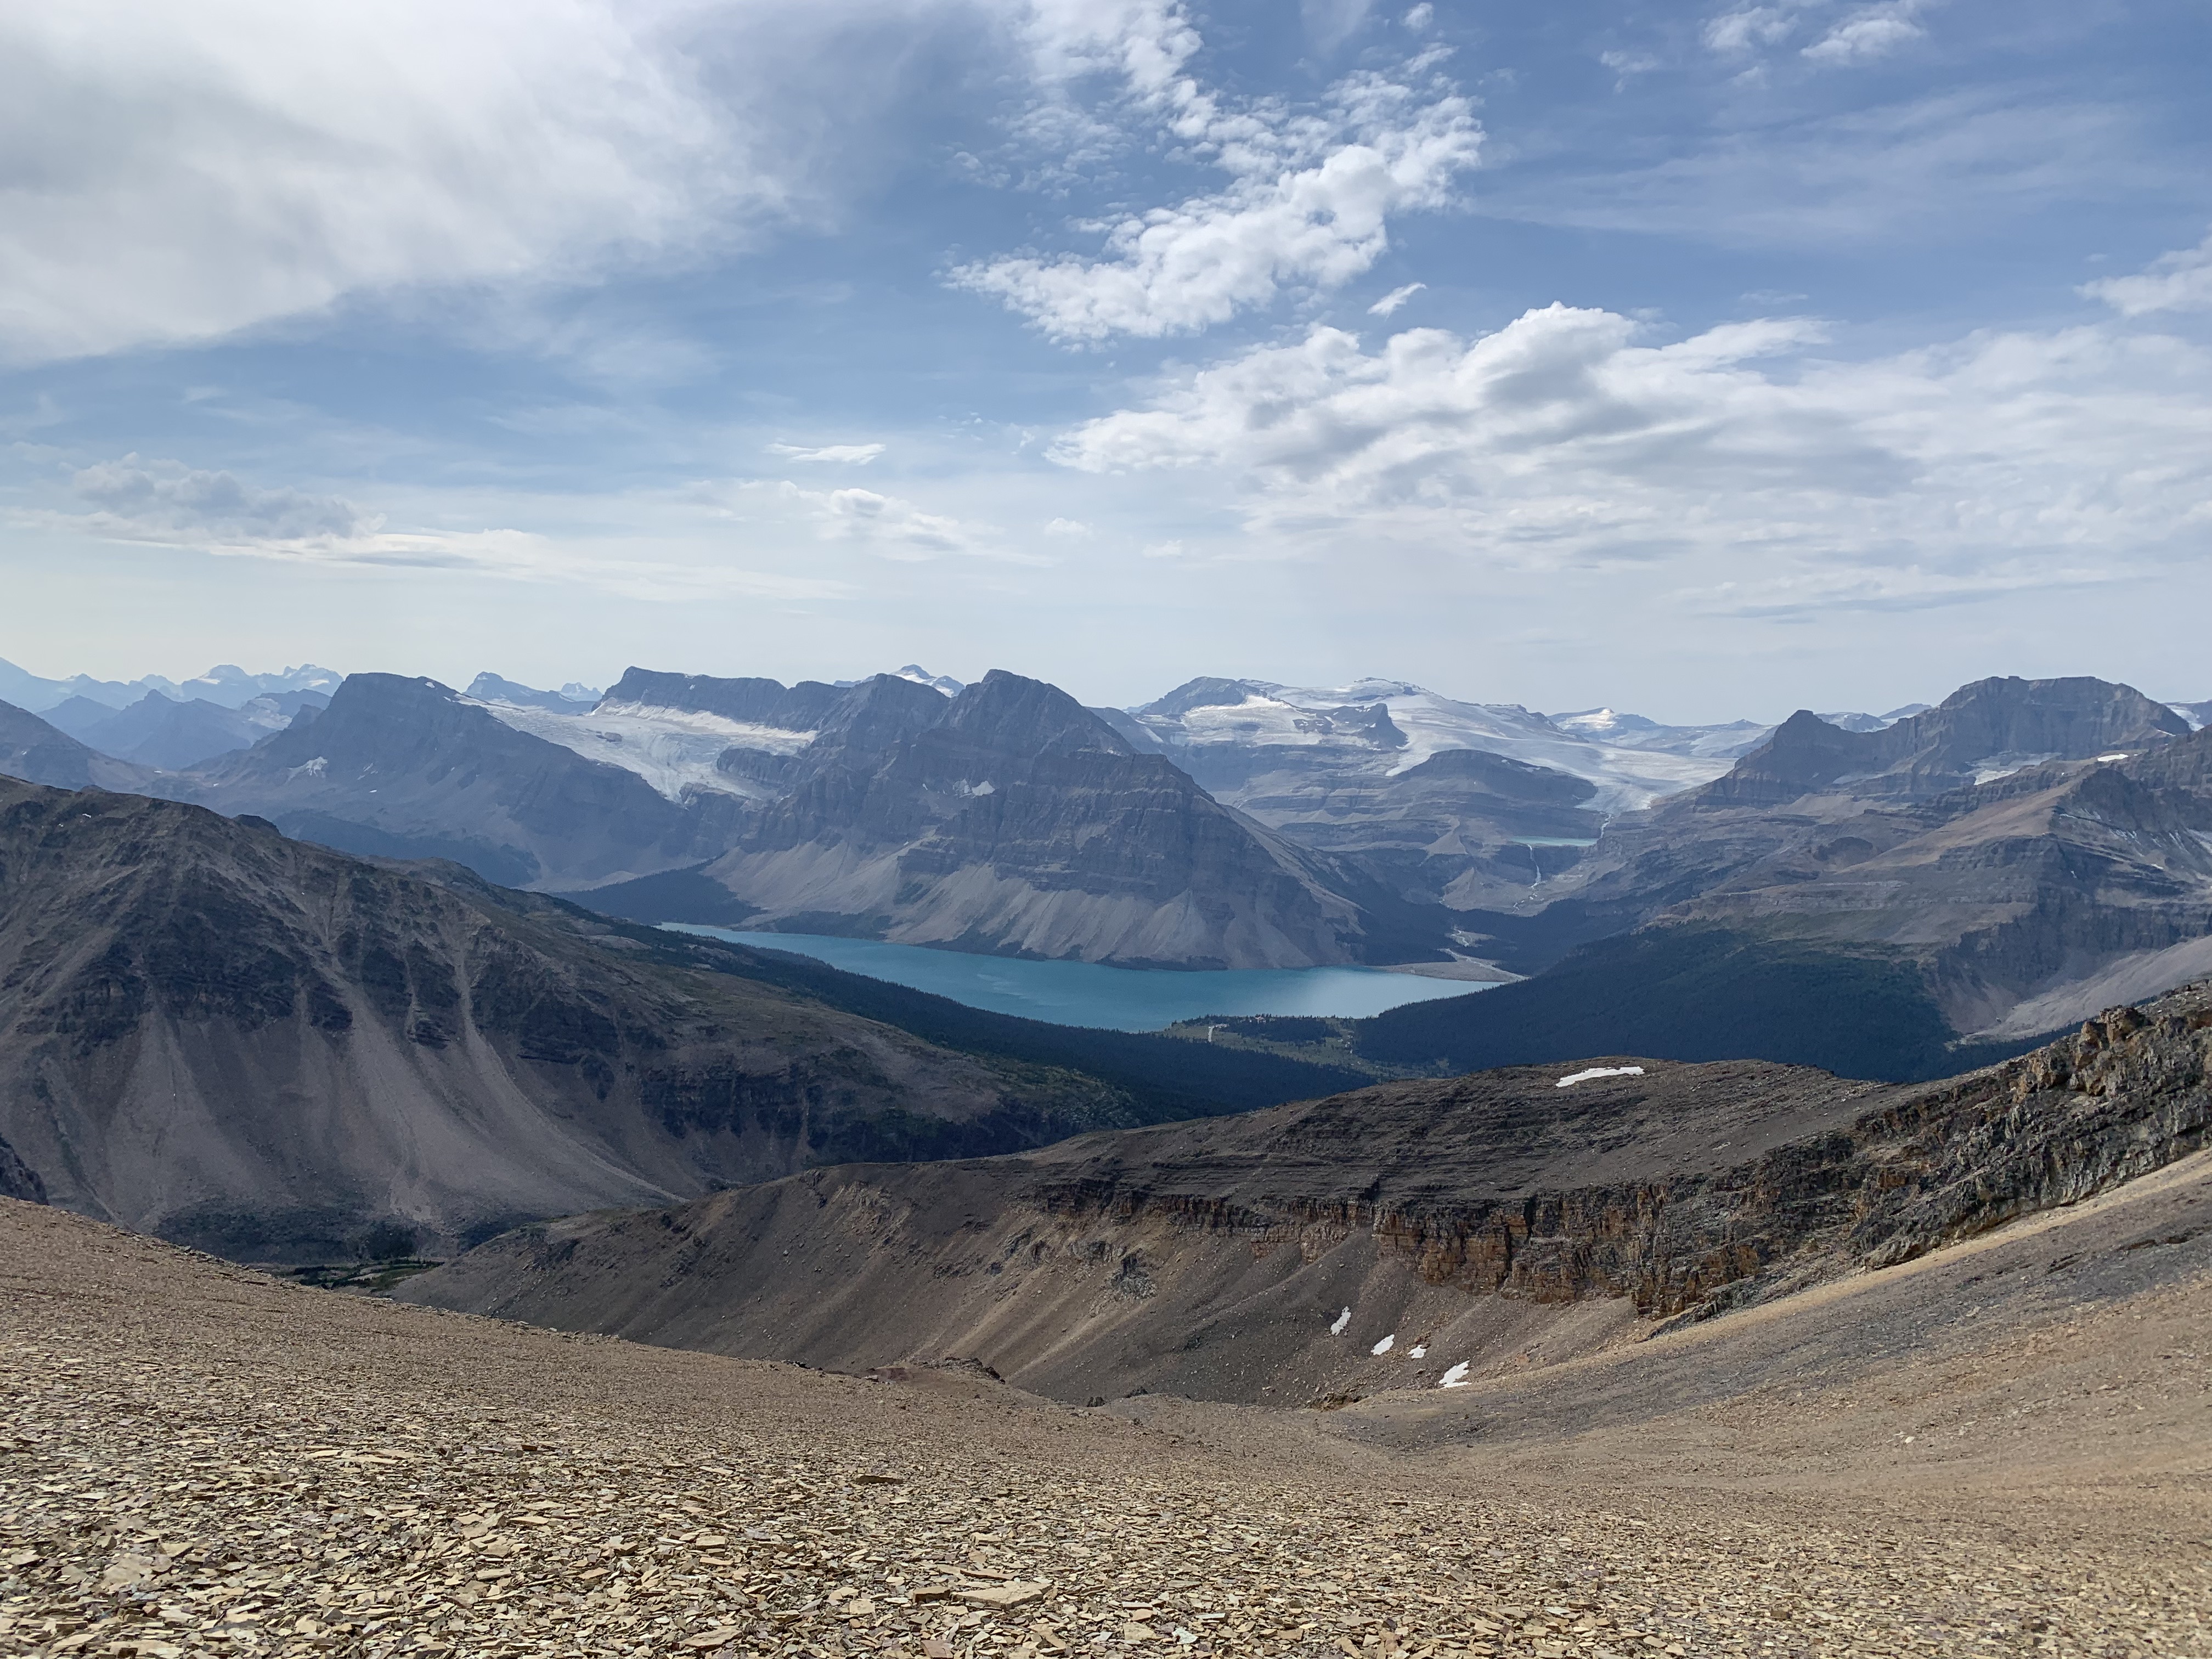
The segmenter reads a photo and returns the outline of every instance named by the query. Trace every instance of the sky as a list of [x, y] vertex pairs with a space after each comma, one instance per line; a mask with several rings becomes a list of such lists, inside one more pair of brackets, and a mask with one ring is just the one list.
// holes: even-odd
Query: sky
[[43, 675], [186, 676], [219, 662], [607, 684], [626, 667], [839, 679], [914, 662], [967, 680], [998, 666], [1054, 680], [1091, 703], [1137, 704], [1201, 673], [1316, 685], [1386, 676], [1474, 700], [1703, 721], [1929, 701], [1984, 674], [2101, 674], [2170, 699], [2212, 697], [2212, 14], [2197, 0], [1799, 0], [1176, 3], [1175, 0], [390, 0], [302, 7], [289, 0], [82, 0], [0, 9], [0, 656]]

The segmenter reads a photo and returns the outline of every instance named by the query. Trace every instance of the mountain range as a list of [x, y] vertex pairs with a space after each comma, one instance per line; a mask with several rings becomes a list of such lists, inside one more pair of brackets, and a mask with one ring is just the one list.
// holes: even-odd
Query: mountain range
[[[1134, 710], [1088, 708], [1046, 683], [1000, 672], [966, 685], [913, 666], [848, 684], [629, 671], [593, 702], [482, 674], [465, 694], [423, 678], [357, 673], [325, 694], [216, 670], [235, 707], [148, 690], [116, 711], [82, 696], [0, 724], [0, 768], [40, 782], [151, 794], [266, 819], [286, 834], [374, 858], [453, 860], [496, 884], [567, 895], [623, 919], [857, 935], [984, 953], [1192, 969], [1389, 963], [1534, 977], [1528, 985], [1398, 1011], [1349, 1038], [1367, 1064], [1414, 1067], [1547, 1059], [1598, 1030], [1646, 1032], [1642, 1010], [1668, 1010], [1679, 1058], [1753, 1052], [1896, 1076], [1936, 1075], [1952, 1044], [2018, 1045], [2120, 995], [2149, 994], [2212, 967], [2212, 811], [2199, 709], [2093, 679], [1978, 681], [1933, 708], [1795, 715], [1779, 726], [1668, 726], [1607, 708], [1558, 716], [1456, 701], [1387, 679], [1322, 689], [1200, 678]], [[1809, 1023], [1774, 1012], [1782, 987], [1827, 986]], [[1765, 1046], [1731, 1047], [1730, 1010], [1765, 1007]], [[1844, 983], [1891, 1012], [1870, 1024], [1832, 994]]]
[[447, 1250], [525, 1218], [672, 1199], [840, 1159], [1005, 1151], [1097, 1127], [1248, 1108], [1345, 1085], [1346, 1073], [1280, 1060], [1259, 1066], [1167, 1038], [1074, 1032], [981, 1013], [805, 963], [623, 925], [556, 900], [494, 887], [459, 865], [368, 860], [281, 835], [266, 821], [131, 794], [0, 781], [0, 1170], [15, 1191], [185, 1243], [261, 1260], [328, 1259], [380, 1229], [416, 1248]]

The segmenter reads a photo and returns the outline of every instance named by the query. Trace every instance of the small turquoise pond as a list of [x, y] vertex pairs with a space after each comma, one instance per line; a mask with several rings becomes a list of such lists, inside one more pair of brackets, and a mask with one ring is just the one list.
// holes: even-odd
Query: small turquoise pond
[[1329, 966], [1303, 969], [1206, 971], [1139, 970], [1071, 962], [1034, 962], [855, 939], [754, 932], [687, 924], [666, 924], [676, 930], [806, 956], [843, 970], [945, 997], [978, 1009], [1069, 1025], [1146, 1032], [1208, 1015], [1370, 1016], [1404, 1004], [1454, 997], [1491, 988], [1482, 982], [1438, 980], [1373, 969]]

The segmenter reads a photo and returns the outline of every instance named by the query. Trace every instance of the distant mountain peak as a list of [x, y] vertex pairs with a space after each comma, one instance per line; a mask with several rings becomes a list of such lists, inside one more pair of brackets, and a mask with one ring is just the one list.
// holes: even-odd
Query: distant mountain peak
[[[574, 683], [559, 692], [541, 690], [486, 671], [477, 675], [469, 686], [465, 695], [477, 701], [522, 708], [537, 708], [560, 714], [585, 713], [598, 704], [599, 695]], [[569, 695], [572, 687], [575, 692], [588, 694], [581, 696]]]
[[929, 687], [948, 696], [956, 696], [965, 689], [964, 684], [949, 676], [933, 674], [918, 665], [910, 663], [896, 671], [896, 678]]

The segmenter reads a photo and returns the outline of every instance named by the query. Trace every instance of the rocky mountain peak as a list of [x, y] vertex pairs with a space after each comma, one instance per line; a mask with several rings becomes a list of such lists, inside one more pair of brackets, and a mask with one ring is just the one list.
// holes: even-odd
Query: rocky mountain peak
[[1134, 712], [1176, 719], [1199, 708], [1215, 707], [1235, 707], [1245, 702], [1255, 690], [1263, 690], [1247, 682], [1210, 677], [1195, 678]]
[[2087, 676], [2031, 681], [2017, 678], [1990, 678], [1963, 686], [1934, 709], [1899, 721], [1893, 732], [1911, 732], [1915, 746], [1941, 744], [1948, 757], [1962, 765], [1997, 755], [2040, 753], [2060, 758], [2092, 758], [2099, 752], [2186, 736], [2191, 727], [2179, 714], [2129, 686]]
[[946, 735], [977, 747], [1025, 758], [1046, 753], [1095, 751], [1125, 756], [1136, 752], [1125, 738], [1067, 694], [1051, 684], [995, 669], [954, 698], [942, 724]]
[[839, 750], [843, 755], [878, 752], [946, 720], [954, 708], [953, 702], [931, 685], [896, 674], [879, 674], [847, 689], [820, 724], [816, 746], [824, 750]]
[[2085, 676], [2045, 680], [1993, 678], [1963, 686], [1941, 705], [1871, 731], [1842, 730], [1808, 710], [1798, 711], [1728, 775], [1688, 799], [1694, 806], [1773, 806], [1839, 784], [1870, 799], [1921, 799], [2051, 762], [2093, 760], [2103, 754], [2136, 752], [2189, 735], [2183, 717], [2130, 687]]
[[845, 693], [842, 688], [809, 680], [787, 688], [775, 679], [763, 678], [725, 678], [653, 671], [631, 666], [606, 694], [602, 707], [638, 707], [708, 714], [737, 721], [795, 731], [816, 731]]

